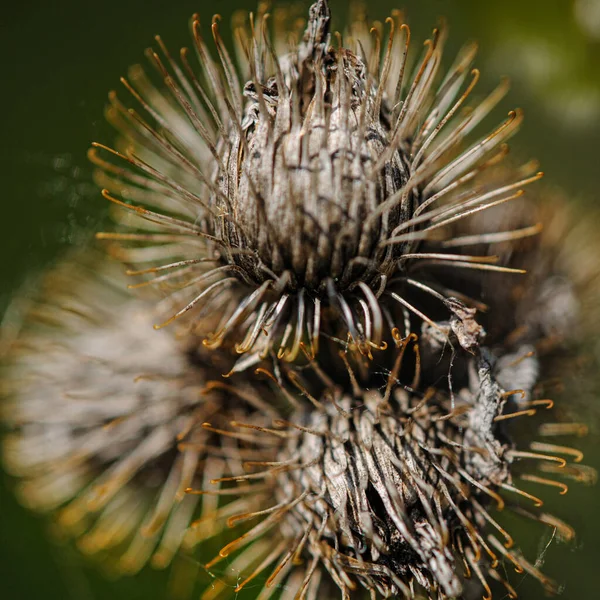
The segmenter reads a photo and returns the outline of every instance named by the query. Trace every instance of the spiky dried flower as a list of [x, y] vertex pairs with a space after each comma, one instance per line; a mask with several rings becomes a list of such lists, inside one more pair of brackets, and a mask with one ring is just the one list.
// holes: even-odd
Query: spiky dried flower
[[[378, 27], [371, 31], [363, 18], [351, 23], [346, 47], [330, 34], [330, 12], [326, 0], [319, 0], [311, 7], [307, 28], [299, 41], [284, 53], [277, 51], [284, 34], [271, 35], [264, 9], [235, 30], [238, 66], [224, 46], [216, 16], [211, 27], [218, 57], [215, 63], [203, 38], [198, 16], [193, 17], [194, 42], [201, 68], [197, 74], [183, 48], [180, 67], [157, 36], [161, 56], [150, 49], [147, 54], [161, 79], [158, 85], [138, 66], [122, 82], [147, 115], [126, 108], [113, 92], [107, 117], [121, 133], [118, 151], [96, 143], [90, 152], [104, 196], [128, 214], [124, 230], [100, 236], [142, 246], [119, 251], [125, 262], [150, 261], [151, 267], [136, 274], [158, 275], [152, 282], [176, 284], [169, 290], [178, 307], [160, 327], [200, 306], [202, 313], [219, 313], [221, 323], [203, 343], [214, 348], [230, 335], [242, 356], [240, 369], [271, 352], [287, 362], [297, 361], [303, 342], [314, 357], [317, 353], [321, 330], [366, 354], [382, 346], [387, 331], [415, 316], [430, 323], [425, 307], [432, 298], [444, 312], [449, 295], [467, 301], [465, 290], [454, 291], [434, 280], [435, 267], [505, 272], [494, 257], [476, 257], [451, 249], [461, 245], [449, 238], [448, 225], [521, 196], [521, 188], [541, 177], [528, 165], [491, 184], [486, 172], [506, 156], [506, 140], [514, 134], [523, 118], [517, 110], [489, 134], [473, 142], [471, 134], [506, 93], [506, 81], [481, 102], [468, 110], [464, 106], [480, 76], [472, 67], [477, 47], [466, 46], [445, 76], [440, 78], [445, 29], [435, 30], [411, 76], [406, 76], [411, 31], [396, 12], [388, 20], [387, 43]], [[507, 241], [534, 234], [536, 230], [525, 228], [494, 233]]]
[[[3, 381], [7, 398], [2, 407], [2, 418], [10, 429], [3, 443], [4, 465], [19, 481], [16, 492], [26, 506], [37, 511], [53, 512], [60, 531], [78, 537], [78, 547], [87, 554], [99, 554], [117, 572], [136, 572], [149, 560], [156, 567], [166, 567], [181, 548], [190, 551], [196, 544], [221, 531], [209, 521], [219, 510], [218, 494], [200, 505], [198, 496], [186, 494], [188, 488], [228, 474], [232, 467], [240, 469], [244, 448], [243, 438], [237, 445], [202, 427], [203, 420], [211, 419], [215, 426], [225, 426], [233, 419], [247, 419], [254, 410], [262, 415], [277, 414], [246, 383], [235, 387], [211, 380], [231, 362], [227, 356], [189, 354], [185, 343], [164, 332], [152, 331], [154, 298], [136, 297], [122, 290], [124, 278], [114, 264], [101, 266], [96, 256], [78, 256], [60, 263], [46, 274], [37, 297], [18, 297], [3, 329], [6, 358]], [[189, 526], [194, 516], [204, 521], [201, 528]]]
[[[534, 393], [531, 387], [523, 390], [505, 389], [498, 382], [514, 364], [494, 358], [484, 347], [469, 361], [469, 381], [454, 397], [434, 387], [421, 391], [415, 378], [410, 386], [399, 384], [399, 372], [406, 349], [417, 344], [416, 335], [396, 342], [399, 348], [395, 365], [382, 389], [361, 389], [355, 380], [350, 393], [328, 381], [320, 399], [313, 397], [289, 417], [278, 418], [271, 428], [254, 428], [257, 436], [280, 441], [273, 460], [271, 447], [259, 469], [238, 477], [237, 481], [272, 481], [271, 506], [239, 517], [243, 520], [264, 515], [264, 519], [237, 539], [227, 544], [207, 566], [208, 570], [227, 557], [235, 556], [230, 568], [237, 575], [237, 592], [263, 573], [269, 573], [261, 599], [270, 598], [276, 583], [283, 584], [290, 598], [317, 598], [321, 592], [333, 597], [336, 584], [342, 598], [359, 597], [358, 583], [368, 590], [371, 598], [465, 598], [481, 589], [491, 598], [490, 580], [501, 583], [511, 599], [517, 595], [500, 563], [505, 562], [539, 580], [548, 592], [557, 592], [556, 584], [513, 547], [515, 539], [489, 513], [505, 509], [553, 528], [560, 539], [572, 540], [575, 531], [558, 518], [540, 509], [544, 501], [517, 486], [516, 479], [555, 488], [564, 495], [569, 487], [559, 477], [593, 481], [594, 471], [579, 464], [583, 456], [577, 449], [534, 440], [528, 449], [520, 450], [511, 439], [508, 424], [520, 417], [530, 417], [539, 409], [550, 409], [553, 403], [546, 399], [521, 399]], [[579, 424], [545, 424], [540, 435], [569, 435], [585, 427]], [[211, 600], [228, 588], [225, 579], [205, 593], [202, 600]], [[254, 540], [269, 536], [276, 541], [257, 547]], [[537, 472], [521, 468], [520, 462], [539, 465]]]

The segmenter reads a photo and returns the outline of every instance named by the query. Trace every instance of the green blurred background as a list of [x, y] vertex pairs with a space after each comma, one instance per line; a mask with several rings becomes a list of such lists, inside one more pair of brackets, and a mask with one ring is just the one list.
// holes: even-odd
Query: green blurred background
[[[205, 15], [205, 21], [218, 9], [226, 24], [234, 9], [255, 9], [253, 0], [214, 1], [107, 0], [100, 2], [38, 0], [7, 3], [0, 13], [0, 54], [2, 61], [0, 108], [1, 122], [0, 315], [14, 292], [64, 250], [81, 242], [100, 227], [107, 208], [91, 181], [91, 170], [84, 156], [91, 140], [110, 142], [114, 136], [102, 117], [107, 92], [118, 85], [118, 79], [130, 64], [140, 61], [154, 34], [159, 32], [172, 49], [189, 43], [187, 22], [193, 11]], [[546, 185], [561, 187], [572, 201], [594, 211], [600, 199], [600, 0], [404, 0], [369, 0], [370, 17], [383, 20], [393, 8], [404, 8], [415, 39], [423, 39], [440, 16], [445, 16], [450, 26], [448, 65], [455, 50], [467, 40], [478, 40], [481, 48], [477, 63], [482, 72], [481, 90], [490, 89], [504, 73], [513, 81], [512, 91], [502, 110], [518, 105], [525, 109], [526, 123], [514, 146], [520, 158], [538, 157], [548, 175]], [[45, 520], [32, 515], [17, 505], [10, 492], [11, 480], [0, 472], [0, 597], [4, 600], [46, 600], [163, 599], [167, 585], [167, 574], [147, 569], [135, 578], [108, 581], [73, 550], [50, 541]], [[567, 516], [580, 535], [574, 545], [551, 544], [545, 553], [543, 570], [555, 576], [564, 587], [563, 599], [600, 598], [600, 489], [572, 487], [566, 499], [547, 491], [549, 510]], [[550, 540], [519, 522], [513, 525], [523, 530], [529, 555], [539, 556]], [[522, 599], [542, 598], [541, 587], [530, 578], [513, 575], [511, 579]], [[588, 464], [600, 467], [599, 438], [594, 433], [581, 443]], [[331, 0], [338, 28], [342, 28], [348, 1]], [[589, 402], [600, 402], [600, 386], [592, 386], [599, 394], [590, 393]], [[599, 409], [580, 415], [579, 419], [592, 419]]]

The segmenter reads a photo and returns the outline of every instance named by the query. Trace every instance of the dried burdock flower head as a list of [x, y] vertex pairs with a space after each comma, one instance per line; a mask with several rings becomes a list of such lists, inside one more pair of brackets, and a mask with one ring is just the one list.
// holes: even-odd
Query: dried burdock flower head
[[[537, 578], [548, 592], [555, 592], [558, 587], [514, 546], [513, 536], [499, 524], [493, 514], [504, 509], [552, 528], [560, 540], [573, 539], [573, 528], [542, 509], [543, 501], [517, 484], [518, 479], [565, 494], [569, 488], [563, 479], [593, 480], [594, 471], [580, 465], [582, 454], [571, 447], [536, 441], [523, 451], [511, 439], [511, 424], [552, 408], [552, 401], [543, 399], [515, 402], [515, 398], [531, 394], [532, 390], [507, 390], [497, 382], [506, 366], [483, 348], [470, 361], [470, 378], [456, 396], [431, 388], [418, 392], [418, 374], [410, 387], [399, 384], [398, 376], [405, 351], [416, 344], [416, 335], [398, 341], [398, 358], [382, 389], [361, 389], [355, 380], [350, 393], [325, 380], [325, 393], [317, 399], [304, 390], [307, 405], [275, 420], [271, 428], [255, 428], [255, 436], [280, 442], [274, 459], [272, 447], [240, 480], [273, 482], [270, 506], [239, 518], [265, 517], [245, 534], [224, 547], [207, 566], [209, 570], [228, 557], [238, 582], [236, 592], [260, 577], [268, 576], [261, 598], [270, 598], [276, 583], [283, 584], [290, 598], [336, 597], [334, 583], [343, 598], [362, 597], [359, 584], [368, 590], [370, 597], [443, 599], [477, 597], [482, 589], [490, 599], [492, 580], [501, 584], [510, 598], [518, 597], [507, 576], [508, 566]], [[569, 435], [582, 429], [581, 424], [545, 424], [541, 435]], [[215, 598], [228, 588], [226, 579], [206, 592], [202, 600]], [[253, 542], [263, 537], [276, 541], [258, 546]], [[291, 380], [302, 389], [296, 373]]]
[[543, 333], [568, 346], [577, 346], [581, 349], [594, 342], [600, 332], [599, 293], [600, 272], [597, 259], [599, 250], [596, 233], [600, 215], [594, 207], [579, 207], [561, 192], [555, 189], [545, 189], [530, 210], [544, 226], [541, 235], [513, 249], [515, 256], [510, 262], [516, 265], [518, 261], [528, 272], [528, 285], [520, 287], [515, 300], [517, 316], [524, 320], [532, 320]]
[[[235, 30], [238, 65], [226, 50], [216, 16], [211, 25], [218, 61], [214, 62], [203, 38], [198, 16], [191, 23], [201, 70], [195, 71], [184, 48], [178, 63], [157, 36], [158, 51], [147, 51], [161, 83], [157, 84], [138, 66], [122, 81], [145, 115], [125, 107], [113, 92], [107, 116], [122, 134], [117, 151], [96, 143], [90, 153], [104, 196], [126, 213], [123, 230], [100, 237], [126, 242], [119, 252], [126, 262], [149, 261], [154, 284], [168, 284], [177, 307], [160, 327], [198, 307], [202, 313], [220, 313], [220, 324], [203, 343], [216, 348], [229, 336], [236, 344], [245, 366], [270, 351], [289, 363], [301, 356], [302, 343], [316, 356], [321, 330], [366, 354], [383, 345], [389, 330], [413, 318], [431, 321], [423, 307], [433, 301], [443, 313], [449, 295], [467, 301], [465, 290], [453, 290], [434, 281], [435, 267], [504, 272], [496, 257], [473, 257], [449, 236], [448, 226], [468, 216], [521, 197], [523, 186], [541, 177], [528, 167], [508, 173], [501, 181], [487, 179], [488, 170], [506, 156], [506, 141], [515, 133], [523, 116], [512, 111], [505, 122], [482, 138], [473, 138], [474, 131], [507, 92], [506, 81], [477, 105], [466, 106], [480, 74], [472, 67], [476, 52], [474, 44], [463, 49], [446, 75], [440, 75], [446, 31], [435, 29], [414, 69], [407, 66], [411, 31], [396, 12], [386, 21], [388, 34], [360, 19], [352, 23], [347, 41], [330, 33], [331, 15], [326, 0], [318, 0], [310, 9], [307, 27], [302, 37], [282, 54], [284, 32], [270, 33], [268, 16], [262, 9]], [[509, 240], [533, 234], [532, 228], [494, 233]]]
[[477, 318], [486, 330], [485, 343], [510, 361], [519, 358], [518, 366], [511, 375], [512, 386], [519, 387], [540, 378], [539, 385], [550, 389], [543, 394], [555, 394], [556, 389], [568, 388], [569, 402], [561, 410], [579, 419], [595, 423], [596, 408], [594, 384], [598, 361], [597, 341], [600, 331], [598, 246], [596, 236], [599, 214], [592, 207], [578, 208], [560, 190], [544, 188], [534, 196], [535, 201], [499, 207], [465, 224], [459, 235], [481, 239], [477, 232], [488, 229], [491, 221], [500, 227], [521, 228], [526, 223], [536, 222], [541, 234], [515, 243], [495, 242], [492, 235], [473, 248], [474, 253], [499, 255], [505, 265], [527, 270], [526, 278], [496, 277], [492, 280], [466, 281], [467, 286], [481, 291], [473, 294], [486, 300], [488, 311]]
[[[231, 419], [248, 420], [252, 412], [274, 416], [274, 410], [245, 383], [232, 386], [210, 381], [223, 367], [216, 352], [209, 359], [194, 352], [192, 361], [184, 345], [165, 331], [155, 332], [151, 327], [154, 299], [136, 297], [122, 291], [124, 277], [114, 265], [99, 266], [98, 257], [80, 256], [60, 264], [47, 273], [37, 297], [18, 297], [4, 323], [5, 363], [2, 368], [6, 396], [1, 417], [10, 430], [3, 442], [4, 467], [18, 479], [17, 494], [25, 505], [35, 510], [54, 514], [58, 532], [76, 537], [79, 549], [104, 559], [107, 567], [118, 572], [136, 572], [149, 560], [156, 567], [166, 567], [181, 548], [190, 551], [198, 543], [221, 531], [212, 520], [219, 512], [219, 493], [200, 503], [197, 495], [187, 495], [186, 490], [240, 469], [242, 457], [252, 457], [252, 450], [244, 449], [244, 439], [218, 437], [201, 423], [210, 419], [214, 427], [227, 425]], [[205, 520], [202, 527], [189, 527], [194, 517]]]

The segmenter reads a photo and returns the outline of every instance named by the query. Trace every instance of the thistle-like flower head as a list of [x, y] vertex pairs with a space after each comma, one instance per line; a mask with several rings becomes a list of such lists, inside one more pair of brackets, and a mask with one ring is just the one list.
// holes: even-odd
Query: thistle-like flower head
[[[487, 172], [506, 155], [505, 141], [516, 132], [522, 117], [518, 111], [492, 132], [473, 142], [470, 136], [506, 92], [505, 83], [473, 108], [464, 107], [480, 76], [472, 67], [477, 48], [466, 46], [446, 75], [440, 78], [445, 30], [435, 30], [415, 68], [408, 67], [410, 31], [396, 12], [387, 20], [388, 34], [376, 27], [371, 32], [363, 18], [352, 23], [346, 41], [330, 32], [330, 13], [326, 0], [313, 4], [304, 35], [283, 53], [280, 34], [271, 35], [267, 15], [260, 12], [235, 29], [238, 66], [221, 40], [218, 18], [213, 19], [212, 31], [219, 60], [215, 64], [203, 39], [198, 18], [193, 19], [194, 41], [202, 69], [196, 73], [183, 49], [180, 66], [157, 37], [161, 53], [148, 53], [162, 80], [158, 86], [137, 66], [123, 82], [147, 115], [128, 109], [112, 93], [109, 119], [121, 130], [120, 152], [98, 145], [90, 152], [106, 197], [134, 216], [123, 221], [128, 230], [100, 235], [146, 247], [120, 249], [125, 262], [150, 261], [155, 284], [169, 283], [177, 307], [164, 325], [198, 307], [202, 313], [219, 312], [220, 324], [204, 343], [215, 348], [231, 335], [245, 366], [270, 352], [291, 363], [301, 356], [302, 344], [316, 356], [321, 331], [368, 354], [383, 344], [387, 328], [406, 330], [405, 323], [414, 317], [431, 323], [425, 307], [437, 302], [434, 312], [445, 312], [449, 295], [468, 303], [464, 290], [452, 290], [431, 275], [436, 266], [493, 271], [506, 270], [492, 257], [475, 256], [455, 250], [474, 241], [450, 239], [448, 225], [521, 196], [521, 187], [540, 177], [528, 167], [510, 172], [501, 181], [488, 179]], [[509, 240], [536, 233], [526, 229], [494, 233]], [[107, 151], [125, 162], [106, 162]]]
[[[536, 567], [515, 546], [514, 537], [495, 520], [494, 511], [508, 510], [554, 529], [561, 540], [575, 537], [571, 527], [556, 517], [540, 509], [544, 501], [521, 488], [518, 480], [558, 489], [564, 495], [569, 487], [559, 477], [593, 481], [594, 471], [578, 464], [583, 456], [574, 448], [535, 441], [524, 451], [511, 440], [511, 422], [553, 407], [548, 399], [527, 398], [534, 391], [505, 389], [498, 381], [514, 373], [514, 357], [507, 374], [507, 361], [498, 360], [484, 347], [470, 360], [468, 381], [454, 397], [432, 387], [420, 392], [414, 381], [411, 386], [398, 384], [400, 368], [406, 349], [415, 345], [416, 335], [400, 341], [396, 364], [382, 388], [361, 389], [354, 379], [353, 392], [326, 386], [321, 397], [313, 397], [294, 375], [293, 382], [311, 400], [288, 416], [276, 419], [271, 427], [255, 428], [257, 438], [280, 440], [275, 457], [255, 464], [263, 467], [238, 477], [238, 481], [272, 481], [269, 507], [239, 518], [263, 517], [262, 521], [225, 546], [207, 566], [209, 570], [229, 556], [232, 570], [238, 577], [237, 592], [264, 571], [268, 576], [264, 593], [276, 582], [284, 583], [295, 597], [317, 597], [319, 588], [331, 598], [337, 585], [342, 598], [359, 597], [358, 583], [368, 590], [371, 597], [431, 598], [442, 599], [470, 597], [467, 589], [472, 578], [490, 599], [492, 579], [502, 584], [511, 598], [517, 595], [500, 563], [507, 563], [539, 580], [549, 593], [557, 590], [556, 584]], [[548, 435], [573, 434], [584, 427], [579, 424], [546, 424], [539, 432]], [[213, 599], [227, 587], [222, 581], [216, 590], [208, 590], [203, 599]], [[275, 544], [255, 545], [260, 538], [280, 540]]]
[[[209, 383], [215, 373], [227, 369], [227, 357], [212, 352], [210, 358], [188, 353], [185, 343], [166, 332], [151, 330], [154, 301], [123, 292], [123, 278], [115, 264], [99, 267], [98, 257], [81, 256], [59, 264], [46, 275], [37, 297], [18, 297], [8, 315], [4, 338], [7, 362], [3, 365], [3, 381], [8, 398], [3, 402], [2, 417], [10, 430], [3, 442], [4, 465], [18, 479], [17, 492], [24, 504], [34, 510], [54, 513], [59, 530], [77, 538], [80, 550], [106, 559], [107, 567], [118, 572], [136, 572], [148, 561], [165, 568], [181, 548], [189, 551], [198, 543], [220, 531], [210, 519], [219, 511], [218, 495], [200, 504], [198, 496], [186, 494], [186, 489], [228, 474], [233, 464], [240, 465], [243, 439], [221, 445], [213, 432], [201, 427], [204, 420], [210, 419], [215, 427], [228, 425], [231, 419], [248, 419], [250, 413], [277, 414], [247, 385], [230, 386], [220, 382]], [[194, 518], [205, 519], [201, 527], [189, 527]]]

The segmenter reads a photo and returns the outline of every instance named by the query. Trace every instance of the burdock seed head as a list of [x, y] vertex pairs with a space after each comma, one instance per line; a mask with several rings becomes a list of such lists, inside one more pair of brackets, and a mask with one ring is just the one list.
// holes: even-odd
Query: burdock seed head
[[[236, 591], [262, 580], [265, 586], [260, 598], [268, 598], [275, 586], [282, 584], [290, 598], [363, 597], [359, 586], [366, 588], [371, 598], [424, 598], [442, 600], [492, 595], [491, 586], [501, 584], [510, 598], [518, 597], [507, 573], [513, 569], [538, 579], [549, 593], [559, 588], [520, 552], [511, 533], [500, 525], [494, 514], [505, 510], [550, 527], [561, 540], [574, 538], [572, 527], [542, 509], [543, 500], [522, 488], [521, 480], [565, 494], [569, 488], [563, 479], [590, 480], [594, 471], [579, 465], [583, 454], [571, 447], [536, 441], [521, 450], [512, 439], [513, 423], [553, 407], [548, 399], [514, 400], [533, 393], [533, 389], [508, 390], [497, 382], [505, 366], [484, 347], [470, 359], [470, 378], [454, 396], [438, 389], [403, 385], [398, 377], [405, 352], [416, 344], [416, 335], [398, 342], [398, 356], [394, 367], [382, 388], [361, 389], [355, 381], [348, 391], [326, 382], [324, 393], [317, 398], [304, 391], [303, 407], [295, 404], [291, 415], [281, 416], [268, 427], [254, 429], [257, 440], [272, 440], [276, 446], [266, 450], [264, 461], [248, 464], [248, 475], [238, 477], [258, 487], [261, 479], [272, 489], [270, 501], [254, 513], [240, 515], [240, 520], [263, 518], [240, 537], [226, 545], [207, 566], [210, 571], [227, 558], [238, 581]], [[582, 425], [545, 423], [541, 434], [556, 435], [573, 433]], [[226, 577], [206, 592], [202, 600], [212, 600], [229, 588]], [[297, 373], [291, 379], [299, 388]]]
[[[410, 31], [397, 12], [386, 20], [387, 33], [380, 27], [369, 28], [363, 18], [352, 22], [346, 39], [331, 33], [331, 14], [326, 0], [312, 4], [305, 33], [283, 53], [279, 51], [290, 32], [272, 32], [264, 8], [247, 18], [233, 31], [238, 61], [228, 53], [219, 30], [219, 17], [212, 18], [215, 61], [203, 37], [199, 17], [192, 17], [194, 47], [201, 68], [193, 67], [185, 48], [177, 61], [157, 36], [158, 50], [146, 52], [155, 71], [154, 78], [136, 66], [122, 82], [142, 112], [127, 107], [111, 92], [108, 117], [121, 133], [117, 151], [96, 143], [90, 152], [104, 196], [118, 206], [122, 229], [99, 237], [126, 242], [119, 252], [124, 261], [151, 263], [156, 284], [165, 284], [177, 307], [158, 328], [198, 308], [202, 314], [219, 313], [219, 324], [203, 343], [217, 348], [229, 335], [246, 365], [271, 352], [289, 363], [300, 357], [303, 345], [316, 356], [321, 331], [366, 354], [382, 345], [387, 331], [414, 318], [430, 322], [426, 307], [437, 302], [436, 312], [447, 312], [446, 300], [450, 295], [467, 302], [465, 291], [437, 282], [432, 273], [439, 268], [503, 271], [495, 256], [475, 257], [450, 238], [449, 226], [473, 214], [521, 197], [522, 187], [540, 177], [528, 167], [506, 173], [501, 180], [487, 178], [489, 170], [506, 156], [506, 141], [517, 131], [523, 115], [513, 110], [504, 123], [481, 137], [473, 137], [476, 129], [507, 91], [506, 81], [473, 107], [466, 104], [480, 76], [473, 66], [477, 47], [465, 46], [445, 75], [441, 67], [446, 32], [443, 26], [433, 32], [414, 68], [410, 66]], [[493, 232], [507, 240], [532, 235], [531, 229]]]
[[[96, 256], [79, 256], [58, 264], [47, 273], [37, 294], [18, 296], [3, 323], [3, 390], [2, 421], [10, 429], [3, 441], [3, 460], [7, 471], [17, 479], [16, 492], [24, 504], [35, 511], [52, 513], [59, 532], [75, 537], [81, 551], [103, 558], [107, 567], [118, 572], [136, 572], [149, 560], [156, 567], [166, 567], [181, 549], [189, 551], [202, 541], [222, 531], [215, 522], [221, 507], [218, 487], [213, 487], [211, 497], [201, 503], [198, 495], [186, 493], [189, 487], [208, 486], [211, 479], [227, 476], [232, 468], [241, 469], [241, 459], [254, 457], [243, 438], [218, 437], [214, 430], [234, 419], [251, 421], [253, 412], [273, 418], [277, 413], [245, 382], [229, 385], [211, 381], [229, 359], [215, 352], [209, 357], [188, 354], [185, 344], [164, 331], [154, 332], [151, 327], [155, 298], [139, 297], [123, 291], [124, 278], [114, 264], [102, 265]], [[238, 509], [251, 510], [255, 499], [237, 502]], [[194, 517], [202, 521], [202, 526], [190, 526]]]

